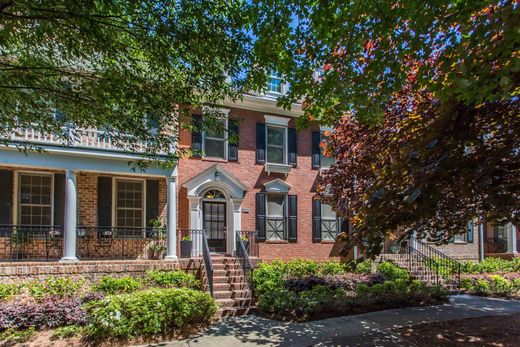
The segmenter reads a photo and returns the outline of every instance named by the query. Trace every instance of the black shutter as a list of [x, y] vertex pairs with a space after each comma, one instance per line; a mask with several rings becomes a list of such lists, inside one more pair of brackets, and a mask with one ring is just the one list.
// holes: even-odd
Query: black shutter
[[288, 241], [293, 242], [297, 241], [297, 195], [288, 195]]
[[256, 193], [256, 228], [258, 233], [257, 238], [259, 240], [266, 240], [266, 193]]
[[261, 164], [265, 163], [266, 159], [266, 128], [265, 124], [261, 123], [257, 123], [256, 128], [256, 162], [257, 164]]
[[348, 234], [350, 233], [349, 226], [349, 222], [348, 218], [342, 219], [344, 218], [338, 218], [338, 223], [339, 227], [338, 234], [340, 233], [344, 233]]
[[472, 221], [468, 222], [467, 240], [468, 243], [473, 243], [474, 241], [474, 225]]
[[156, 219], [159, 215], [159, 181], [152, 179], [147, 179], [146, 182], [146, 225], [151, 228], [153, 225], [151, 222], [152, 219]]
[[313, 237], [313, 241], [318, 242], [322, 241], [321, 240], [321, 201], [316, 199], [313, 199], [312, 204], [312, 215], [313, 219], [312, 226]]
[[[201, 151], [202, 149], [202, 133], [201, 129], [202, 123], [202, 116], [200, 115], [193, 115], [192, 118], [192, 124], [194, 128], [192, 131], [192, 138], [191, 149], [194, 151]], [[200, 153], [197, 153], [192, 156], [196, 157], [200, 157]]]
[[0, 170], [0, 224], [12, 224], [12, 208], [13, 186], [13, 172], [10, 170]]
[[239, 128], [238, 121], [236, 120], [229, 120], [228, 125], [228, 138], [234, 141], [232, 142], [231, 143], [228, 139], [228, 160], [231, 161], [237, 161], [238, 159], [238, 154]]
[[296, 129], [292, 128], [288, 128], [288, 164], [293, 166], [296, 167], [297, 163], [297, 136]]
[[112, 227], [112, 177], [98, 177], [98, 212], [98, 226], [108, 227]]
[[53, 224], [56, 226], [64, 226], [65, 199], [65, 174], [60, 173], [56, 173], [54, 176], [54, 220]]
[[321, 136], [320, 132], [312, 132], [312, 168], [316, 168], [319, 169], [321, 165], [320, 160], [321, 151], [320, 144], [321, 140]]

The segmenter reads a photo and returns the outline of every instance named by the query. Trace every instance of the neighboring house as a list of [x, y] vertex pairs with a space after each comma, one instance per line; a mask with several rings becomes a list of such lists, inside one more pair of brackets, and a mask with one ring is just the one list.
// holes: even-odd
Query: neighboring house
[[[78, 130], [67, 144], [29, 129], [11, 139], [13, 143], [28, 142], [44, 147], [45, 153], [20, 153], [15, 146], [0, 149], [0, 261], [27, 260], [153, 259], [166, 247], [166, 259], [175, 260], [179, 257], [180, 240], [189, 235], [193, 244], [192, 256], [201, 256], [201, 230], [205, 231], [210, 252], [235, 254], [238, 236], [244, 239], [250, 255], [264, 260], [302, 258], [322, 260], [337, 256], [342, 245], [335, 241], [338, 233], [347, 229], [348, 223], [337, 218], [329, 205], [323, 204], [316, 198], [317, 183], [321, 172], [334, 162], [321, 153], [322, 130], [317, 125], [297, 132], [294, 120], [303, 113], [296, 103], [289, 112], [276, 107], [276, 99], [287, 88], [275, 75], [268, 85], [269, 91], [264, 95], [248, 94], [239, 102], [224, 101], [222, 105], [206, 107], [193, 114], [193, 123], [203, 122], [205, 113], [219, 109], [226, 132], [204, 131], [197, 133], [181, 132], [179, 145], [202, 151], [203, 156], [180, 159], [173, 169], [164, 169], [153, 163], [143, 174], [128, 167], [128, 161], [141, 158], [141, 154], [114, 147], [104, 133], [94, 130]], [[479, 237], [472, 227], [467, 236], [455, 239], [453, 243], [438, 247], [441, 251], [458, 258], [479, 259]], [[149, 221], [156, 218], [162, 219], [165, 229], [155, 226]], [[238, 143], [231, 143], [227, 137], [238, 137]]]
[[481, 226], [481, 232], [483, 236], [484, 254], [485, 257], [492, 257], [511, 258], [520, 256], [519, 252], [520, 246], [520, 235], [519, 228], [511, 223], [504, 224], [498, 223], [486, 223]]

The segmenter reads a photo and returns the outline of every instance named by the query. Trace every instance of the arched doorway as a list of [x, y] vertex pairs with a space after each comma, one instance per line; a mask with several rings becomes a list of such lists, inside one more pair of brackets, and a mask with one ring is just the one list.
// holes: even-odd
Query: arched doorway
[[210, 188], [204, 192], [202, 200], [202, 227], [205, 231], [208, 239], [208, 245], [211, 252], [216, 253], [226, 253], [226, 243], [228, 226], [227, 209], [227, 203], [228, 199], [222, 191], [214, 188]]

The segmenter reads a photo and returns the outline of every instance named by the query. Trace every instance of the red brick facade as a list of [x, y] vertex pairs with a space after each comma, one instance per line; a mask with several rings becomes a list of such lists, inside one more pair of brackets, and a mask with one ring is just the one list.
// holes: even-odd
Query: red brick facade
[[[236, 108], [230, 108], [229, 119], [239, 120], [239, 153], [237, 162], [195, 158], [180, 159], [178, 170], [179, 174], [178, 211], [178, 225], [180, 229], [189, 229], [189, 203], [186, 190], [183, 186], [188, 180], [217, 163], [248, 187], [241, 206], [250, 212], [241, 214], [241, 230], [256, 230], [256, 218], [255, 197], [256, 193], [262, 191], [264, 183], [279, 178], [291, 186], [289, 193], [298, 197], [297, 210], [297, 219], [298, 236], [296, 242], [279, 241], [275, 242], [269, 241], [261, 242], [259, 246], [260, 257], [265, 260], [303, 258], [321, 260], [328, 259], [333, 253], [334, 243], [328, 242], [312, 242], [312, 200], [315, 194], [316, 186], [319, 170], [312, 169], [311, 162], [311, 139], [312, 129], [305, 129], [298, 132], [297, 137], [297, 167], [293, 168], [287, 176], [273, 173], [269, 175], [265, 172], [263, 164], [256, 164], [256, 124], [265, 122], [264, 113]], [[191, 146], [191, 134], [186, 132], [181, 135], [180, 146]], [[295, 122], [292, 118], [289, 123], [289, 127], [295, 127]]]

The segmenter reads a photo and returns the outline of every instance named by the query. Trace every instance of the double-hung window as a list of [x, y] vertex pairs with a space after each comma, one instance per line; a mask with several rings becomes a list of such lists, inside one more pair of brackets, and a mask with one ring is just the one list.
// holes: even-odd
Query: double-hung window
[[287, 148], [287, 128], [278, 126], [267, 125], [267, 163], [286, 164]]
[[116, 179], [116, 198], [115, 203], [116, 217], [116, 227], [121, 228], [139, 228], [144, 227], [144, 181], [136, 180], [122, 180]]
[[333, 210], [331, 205], [326, 204], [322, 203], [321, 206], [321, 241], [335, 241], [338, 234], [339, 228], [339, 222], [337, 218], [336, 214]]
[[206, 156], [209, 157], [220, 158], [225, 159], [227, 150], [226, 149], [227, 119], [217, 119], [214, 125], [204, 131], [204, 151]]
[[267, 217], [266, 224], [266, 236], [267, 240], [287, 240], [287, 233], [286, 231], [287, 225], [286, 221], [287, 195], [283, 194], [267, 194], [266, 201], [267, 201], [266, 208]]
[[283, 85], [283, 81], [280, 77], [280, 76], [273, 72], [270, 74], [267, 84], [267, 89], [268, 93], [282, 94], [284, 90]]
[[19, 187], [18, 204], [19, 224], [28, 225], [52, 225], [52, 199], [53, 175], [49, 174], [44, 174], [20, 173], [19, 178]]
[[[335, 163], [335, 159], [336, 158], [327, 156], [324, 154], [324, 150], [322, 146], [320, 146], [320, 167], [323, 168], [328, 168], [334, 164]], [[326, 143], [328, 139], [326, 135], [325, 137], [323, 130], [321, 133], [320, 131], [320, 140], [322, 143]]]

